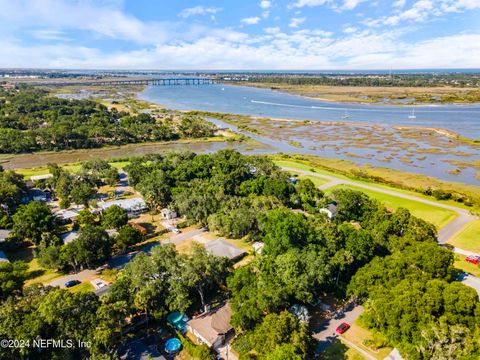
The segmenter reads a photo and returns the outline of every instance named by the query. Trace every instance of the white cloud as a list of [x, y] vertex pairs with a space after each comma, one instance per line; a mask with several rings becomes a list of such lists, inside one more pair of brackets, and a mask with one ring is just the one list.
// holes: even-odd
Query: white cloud
[[351, 10], [355, 8], [361, 3], [367, 1], [365, 0], [346, 0], [343, 2], [343, 6], [342, 4], [341, 9], [347, 10]]
[[250, 25], [258, 24], [261, 19], [261, 18], [257, 16], [255, 17], [250, 17], [241, 19], [241, 21], [243, 24]]
[[289, 27], [294, 28], [298, 28], [304, 21], [305, 23], [306, 18], [304, 17], [300, 18], [291, 18], [289, 25]]
[[194, 6], [196, 7], [187, 8], [182, 10], [179, 14], [180, 17], [187, 18], [191, 16], [200, 15], [213, 15], [217, 13], [223, 9], [215, 7]]
[[70, 41], [71, 39], [66, 36], [64, 32], [56, 30], [51, 30], [47, 29], [45, 30], [34, 30], [31, 32], [33, 37], [40, 40], [65, 41]]
[[268, 9], [272, 6], [272, 2], [268, 0], [261, 0], [259, 6], [263, 9]]
[[288, 6], [291, 8], [314, 7], [328, 5], [336, 10], [351, 10], [357, 7], [361, 3], [367, 0], [345, 0], [341, 1], [329, 0], [297, 0]]
[[343, 32], [347, 34], [350, 34], [356, 32], [358, 29], [356, 27], [350, 26], [346, 26], [348, 27], [344, 27]]
[[395, 0], [393, 3], [393, 7], [398, 8], [403, 8], [406, 4], [406, 0]]
[[267, 27], [269, 28], [265, 28], [264, 31], [268, 34], [276, 34], [280, 33], [280, 28], [278, 27]]

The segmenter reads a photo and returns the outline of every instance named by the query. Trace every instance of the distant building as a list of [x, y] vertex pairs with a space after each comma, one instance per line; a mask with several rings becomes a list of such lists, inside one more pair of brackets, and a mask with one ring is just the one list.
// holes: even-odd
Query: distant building
[[65, 209], [63, 209], [56, 212], [55, 211], [55, 216], [65, 222], [73, 222], [79, 215], [78, 211], [74, 209], [69, 210]]
[[224, 304], [226, 305], [220, 306], [213, 310], [189, 321], [188, 326], [189, 331], [194, 335], [200, 343], [205, 344], [214, 349], [216, 349], [224, 344], [226, 336], [234, 330], [230, 323], [232, 315], [232, 310], [229, 303]]
[[0, 263], [9, 262], [10, 262], [6, 255], [3, 251], [0, 251]]
[[337, 212], [337, 205], [333, 203], [331, 203], [325, 208], [320, 209], [319, 211], [326, 214], [329, 219], [333, 219], [336, 216]]
[[161, 215], [163, 219], [165, 219], [169, 220], [177, 218], [178, 215], [177, 214], [175, 210], [172, 210], [167, 208], [163, 208], [161, 211]]
[[70, 231], [61, 235], [60, 236], [60, 237], [64, 244], [68, 244], [72, 242], [78, 238], [79, 237], [79, 233], [77, 231], [73, 230], [74, 231]]
[[134, 217], [146, 212], [148, 208], [144, 200], [140, 197], [135, 197], [137, 198], [124, 199], [106, 202], [102, 201], [97, 203], [98, 207], [103, 211], [108, 208], [112, 206], [117, 205], [127, 211], [129, 217]]
[[207, 242], [205, 245], [205, 249], [210, 253], [216, 256], [222, 257], [226, 257], [233, 261], [238, 260], [243, 257], [247, 252], [233, 245], [222, 239], [218, 239], [213, 241]]
[[264, 243], [262, 242], [254, 242], [252, 245], [253, 249], [256, 254], [261, 254], [263, 250], [264, 246]]
[[34, 188], [29, 190], [28, 190], [27, 194], [22, 198], [22, 202], [25, 203], [32, 201], [47, 202], [51, 197], [51, 192], [47, 190], [42, 190], [38, 188]]
[[47, 174], [39, 175], [32, 176], [31, 175], [30, 180], [34, 182], [37, 181], [44, 181], [48, 179], [53, 177], [53, 174], [49, 174], [51, 173]]
[[142, 235], [147, 235], [148, 231], [148, 229], [142, 225], [134, 222], [129, 222], [128, 224], [134, 228]]
[[5, 242], [9, 237], [11, 233], [11, 230], [5, 229], [0, 229], [0, 243]]

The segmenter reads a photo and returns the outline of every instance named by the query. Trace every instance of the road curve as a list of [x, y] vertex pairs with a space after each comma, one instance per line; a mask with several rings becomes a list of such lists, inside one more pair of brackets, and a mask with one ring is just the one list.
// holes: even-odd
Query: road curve
[[442, 244], [446, 243], [468, 223], [478, 218], [478, 217], [471, 215], [468, 210], [418, 197], [386, 189], [379, 188], [350, 180], [342, 179], [328, 175], [320, 174], [314, 172], [295, 169], [287, 167], [281, 167], [285, 170], [302, 174], [303, 175], [313, 176], [329, 180], [329, 183], [323, 185], [318, 188], [324, 190], [334, 186], [344, 184], [394, 196], [446, 209], [451, 210], [456, 212], [458, 216], [438, 231], [438, 242]]

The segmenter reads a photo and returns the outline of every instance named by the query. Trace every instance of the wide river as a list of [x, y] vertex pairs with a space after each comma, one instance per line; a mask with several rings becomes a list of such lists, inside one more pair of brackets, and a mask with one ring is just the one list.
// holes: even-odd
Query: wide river
[[[415, 106], [415, 119], [409, 119], [413, 108], [408, 106], [363, 105], [326, 102], [266, 89], [218, 84], [214, 85], [182, 86], [150, 86], [138, 96], [142, 99], [163, 105], [167, 108], [185, 110], [197, 110], [279, 118], [304, 119], [312, 120], [362, 122], [384, 125], [401, 125], [431, 127], [448, 129], [468, 138], [480, 139], [480, 105], [451, 105]], [[345, 115], [349, 116], [348, 120], [344, 120]]]
[[[380, 125], [390, 131], [397, 125], [447, 129], [470, 139], [480, 139], [480, 105], [437, 105], [415, 106], [415, 118], [411, 118], [412, 106], [363, 105], [326, 102], [266, 89], [220, 84], [214, 85], [182, 86], [150, 86], [138, 95], [140, 99], [159, 104], [171, 109], [186, 110], [197, 110], [267, 117], [352, 123], [361, 123]], [[317, 145], [321, 142], [310, 139], [309, 143], [303, 133], [289, 139], [301, 142], [304, 146], [300, 148], [293, 146], [285, 139], [271, 139], [248, 133], [246, 134], [271, 146], [273, 151], [280, 151], [288, 153], [301, 153], [329, 157], [349, 159], [359, 163], [390, 167], [404, 171], [415, 172], [433, 176], [447, 180], [479, 185], [478, 171], [475, 166], [462, 168], [461, 173], [454, 173], [455, 166], [445, 161], [449, 160], [467, 162], [480, 161], [480, 148], [466, 145], [457, 147], [458, 155], [454, 152], [446, 154], [427, 153], [423, 156], [418, 156], [410, 162], [405, 161], [405, 156], [414, 156], [406, 150], [392, 150], [393, 155], [381, 150], [369, 158], [351, 158], [345, 153], [365, 155], [370, 150], [340, 145], [341, 151]], [[421, 139], [413, 140], [418, 148], [430, 148], [429, 144]], [[219, 125], [234, 127], [217, 120], [212, 120]], [[385, 155], [392, 159], [387, 164], [384, 160]]]

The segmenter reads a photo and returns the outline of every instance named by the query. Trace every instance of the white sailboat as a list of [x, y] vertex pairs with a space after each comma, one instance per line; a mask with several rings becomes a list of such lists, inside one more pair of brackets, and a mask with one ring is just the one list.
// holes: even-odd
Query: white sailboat
[[343, 116], [342, 117], [343, 120], [347, 119], [351, 116], [349, 116], [347, 111], [345, 109], [345, 112]]
[[412, 109], [412, 111], [411, 115], [408, 116], [409, 119], [416, 119], [415, 113], [415, 109]]

